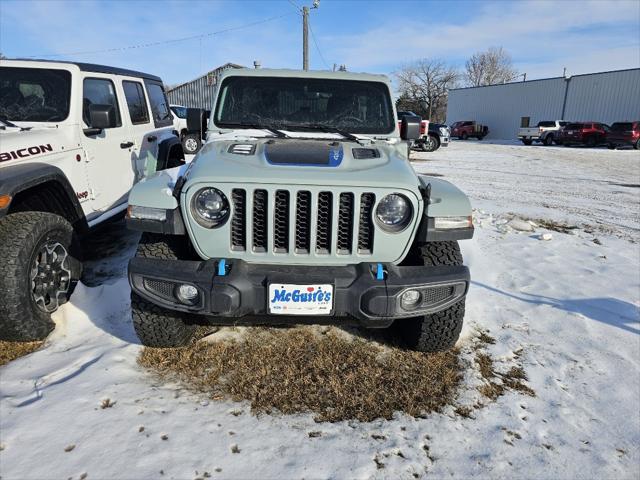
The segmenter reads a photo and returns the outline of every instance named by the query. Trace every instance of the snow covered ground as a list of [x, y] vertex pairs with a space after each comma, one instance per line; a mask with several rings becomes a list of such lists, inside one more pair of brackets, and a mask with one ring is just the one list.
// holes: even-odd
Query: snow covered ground
[[[140, 348], [129, 323], [129, 287], [123, 275], [137, 237], [113, 226], [125, 249], [89, 264], [88, 286], [80, 285], [72, 301], [55, 316], [58, 325], [44, 349], [0, 368], [0, 475], [1, 479], [84, 478], [309, 478], [464, 478], [473, 475], [483, 478], [638, 478], [640, 474], [640, 234], [640, 152], [506, 145], [466, 141], [430, 154], [416, 153], [415, 169], [451, 179], [471, 196], [476, 212], [476, 237], [462, 244], [466, 262], [470, 266], [473, 280], [461, 346], [464, 356], [482, 329], [497, 340], [486, 347], [500, 367], [520, 359], [536, 397], [510, 392], [493, 403], [482, 399], [475, 388], [479, 376], [472, 368], [465, 379], [461, 403], [486, 405], [465, 418], [448, 411], [418, 420], [401, 415], [389, 422], [316, 424], [310, 415], [254, 417], [247, 405], [205, 400], [174, 385], [158, 383], [135, 363]], [[531, 233], [513, 229], [523, 222], [510, 222], [514, 214], [527, 219], [550, 220], [580, 227], [566, 234], [537, 227]], [[103, 409], [105, 399], [116, 404]], [[549, 232], [552, 240], [540, 239]]]

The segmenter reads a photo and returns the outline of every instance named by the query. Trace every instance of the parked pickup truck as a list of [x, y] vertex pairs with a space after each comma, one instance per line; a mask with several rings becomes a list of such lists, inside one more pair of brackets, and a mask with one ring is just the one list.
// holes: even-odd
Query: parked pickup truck
[[[361, 73], [231, 69], [224, 72], [218, 82], [204, 146], [186, 167], [159, 174], [135, 187], [129, 197], [128, 228], [143, 231], [136, 256], [129, 263], [133, 327], [144, 346], [176, 347], [188, 344], [199, 325], [314, 323], [354, 324], [369, 328], [392, 328], [391, 333], [402, 335], [407, 346], [424, 352], [453, 348], [462, 328], [469, 275], [457, 241], [473, 237], [471, 203], [461, 190], [440, 178], [417, 174], [409, 163], [407, 142], [420, 138], [420, 117], [404, 116], [398, 126], [388, 78]], [[202, 124], [200, 113], [186, 115], [191, 132]]]
[[[420, 138], [415, 141], [412, 146], [426, 152], [433, 152], [442, 146], [447, 147], [450, 141], [450, 130], [446, 125], [442, 124], [433, 123], [427, 120], [422, 120], [421, 123]], [[404, 116], [412, 116], [416, 118], [417, 114], [411, 111], [398, 111], [398, 118], [399, 122]]]
[[616, 122], [612, 124], [610, 130], [607, 134], [607, 141], [609, 149], [616, 149], [617, 147], [630, 145], [636, 150], [640, 149], [640, 121], [636, 121], [634, 122]]
[[524, 127], [519, 129], [518, 134], [518, 138], [526, 145], [530, 145], [534, 142], [539, 142], [547, 146], [551, 146], [554, 142], [558, 143], [559, 133], [562, 128], [569, 124], [569, 122], [558, 120], [553, 121], [540, 121], [536, 127]]
[[476, 138], [481, 140], [488, 135], [489, 131], [488, 127], [475, 122], [476, 121], [459, 121], [451, 125], [451, 136], [459, 139], [466, 140], [469, 138]]

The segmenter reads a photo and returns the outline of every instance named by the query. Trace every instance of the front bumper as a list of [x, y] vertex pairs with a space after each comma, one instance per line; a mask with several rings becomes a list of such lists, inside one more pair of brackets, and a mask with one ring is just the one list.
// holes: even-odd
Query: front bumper
[[[161, 260], [134, 257], [129, 264], [129, 280], [132, 290], [145, 299], [163, 308], [216, 317], [211, 323], [222, 324], [245, 324], [320, 323], [343, 324], [354, 323], [373, 328], [390, 326], [394, 319], [433, 313], [446, 309], [466, 295], [469, 283], [469, 269], [464, 266], [423, 267], [384, 265], [384, 279], [378, 279], [376, 263], [333, 267], [257, 265], [234, 259], [222, 268], [218, 260], [198, 261]], [[269, 315], [267, 287], [272, 283], [308, 285], [313, 284], [332, 284], [334, 289], [331, 315], [313, 316]], [[176, 286], [182, 284], [193, 285], [199, 290], [198, 304], [191, 306], [181, 303], [174, 293]], [[423, 301], [417, 309], [406, 310], [401, 307], [400, 296], [409, 288], [420, 289]]]

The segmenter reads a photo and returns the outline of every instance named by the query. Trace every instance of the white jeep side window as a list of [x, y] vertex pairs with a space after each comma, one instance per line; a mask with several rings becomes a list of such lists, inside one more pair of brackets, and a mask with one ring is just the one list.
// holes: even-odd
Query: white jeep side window
[[83, 119], [86, 125], [90, 126], [89, 117], [89, 108], [91, 104], [110, 105], [114, 107], [116, 114], [116, 127], [122, 126], [120, 112], [113, 82], [106, 79], [88, 78], [84, 80], [83, 107]]
[[131, 121], [133, 125], [148, 123], [150, 121], [148, 113], [148, 109], [142, 84], [138, 82], [127, 81], [123, 81], [123, 87]]

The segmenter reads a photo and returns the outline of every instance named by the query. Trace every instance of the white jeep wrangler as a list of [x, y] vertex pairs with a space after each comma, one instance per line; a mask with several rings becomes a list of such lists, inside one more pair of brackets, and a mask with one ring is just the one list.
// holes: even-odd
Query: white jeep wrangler
[[0, 339], [26, 341], [44, 338], [55, 327], [49, 315], [67, 300], [82, 272], [79, 238], [94, 227], [126, 211], [129, 191], [136, 182], [155, 171], [184, 164], [184, 152], [175, 130], [161, 79], [148, 74], [104, 66], [64, 62], [0, 60], [0, 292]]

